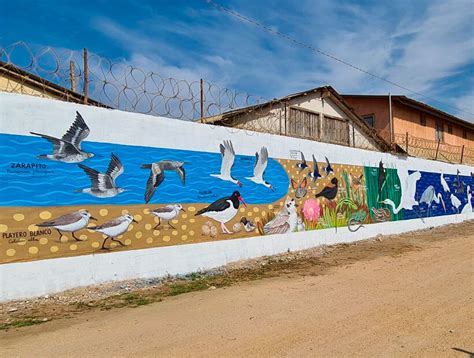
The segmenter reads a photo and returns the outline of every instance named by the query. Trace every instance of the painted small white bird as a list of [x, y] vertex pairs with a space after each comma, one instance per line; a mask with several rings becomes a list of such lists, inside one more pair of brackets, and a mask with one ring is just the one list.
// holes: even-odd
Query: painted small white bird
[[82, 241], [74, 235], [75, 232], [84, 228], [88, 225], [90, 219], [97, 220], [86, 210], [81, 210], [66, 214], [57, 218], [35, 225], [41, 227], [50, 227], [56, 229], [59, 234], [59, 239], [61, 239], [63, 235], [63, 232], [70, 232], [73, 238], [77, 241]]
[[252, 177], [245, 178], [257, 184], [261, 184], [273, 191], [273, 186], [269, 182], [265, 181], [263, 177], [268, 163], [268, 151], [266, 147], [262, 147], [260, 150], [260, 156], [258, 152], [255, 153], [255, 161], [253, 175]]
[[181, 204], [176, 204], [172, 205], [169, 205], [149, 211], [151, 212], [149, 213], [157, 217], [158, 217], [159, 221], [157, 225], [153, 228], [156, 229], [159, 227], [161, 223], [161, 219], [166, 220], [167, 220], [168, 227], [169, 226], [174, 229], [176, 229], [170, 223], [170, 221], [174, 219], [179, 215], [180, 211], [186, 212], [185, 211]]
[[118, 243], [122, 246], [127, 246], [117, 239], [115, 238], [121, 235], [127, 231], [132, 222], [138, 223], [131, 215], [127, 214], [122, 216], [115, 218], [103, 224], [93, 227], [88, 227], [88, 229], [99, 232], [107, 236], [106, 237], [103, 242], [101, 249], [106, 250], [105, 244], [108, 239]]
[[263, 232], [266, 234], [282, 234], [296, 231], [298, 218], [297, 213], [297, 205], [294, 199], [290, 199], [288, 198], [285, 203], [283, 209], [270, 221], [263, 226]]
[[452, 193], [450, 197], [452, 205], [456, 208], [457, 213], [459, 213], [459, 208], [461, 204], [461, 201], [453, 194]]
[[463, 208], [461, 212], [463, 214], [471, 213], [473, 212], [472, 201], [471, 203], [472, 195], [472, 194], [470, 186], [468, 184], [467, 189], [467, 202]]
[[235, 178], [231, 175], [231, 171], [234, 164], [235, 158], [235, 153], [231, 140], [227, 141], [224, 141], [223, 144], [220, 144], [220, 150], [222, 157], [220, 174], [211, 174], [211, 176], [218, 178], [225, 181], [229, 181], [236, 184], [240, 187], [242, 186], [241, 182]]
[[444, 191], [446, 192], [450, 192], [450, 189], [447, 183], [447, 182], [444, 177], [444, 173], [442, 172], [440, 177], [440, 181]]

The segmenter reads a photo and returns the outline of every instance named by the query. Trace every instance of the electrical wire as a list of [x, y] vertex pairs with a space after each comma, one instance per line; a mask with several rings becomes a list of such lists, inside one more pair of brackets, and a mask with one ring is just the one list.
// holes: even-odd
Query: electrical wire
[[408, 88], [402, 85], [390, 80], [372, 73], [326, 52], [311, 45], [293, 38], [277, 30], [275, 30], [259, 22], [221, 5], [212, 0], [206, 0], [206, 2], [221, 12], [226, 13], [242, 21], [244, 21], [262, 29], [285, 40], [324, 56], [360, 72], [406, 91], [442, 105], [470, 115], [474, 116], [474, 113], [458, 107], [447, 104], [422, 93]]

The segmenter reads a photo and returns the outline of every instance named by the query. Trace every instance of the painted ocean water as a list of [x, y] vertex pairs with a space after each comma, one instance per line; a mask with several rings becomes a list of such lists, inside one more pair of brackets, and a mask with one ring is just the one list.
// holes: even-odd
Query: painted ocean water
[[[75, 164], [36, 159], [37, 155], [52, 153], [52, 145], [41, 137], [0, 134], [0, 178], [1, 182], [0, 193], [0, 203], [4, 206], [54, 206], [100, 204], [144, 204], [144, 194], [150, 170], [140, 169], [141, 164], [155, 162], [162, 160], [177, 160], [185, 162], [186, 184], [182, 185], [178, 174], [173, 171], [167, 171], [163, 182], [157, 189], [149, 204], [192, 203], [210, 203], [221, 197], [229, 196], [235, 190], [239, 190], [247, 204], [262, 204], [275, 202], [287, 194], [289, 183], [289, 179], [285, 169], [276, 161], [270, 158], [265, 174], [265, 179], [273, 185], [274, 191], [245, 179], [253, 175], [254, 157], [236, 155], [232, 175], [242, 182], [243, 187], [209, 176], [220, 172], [221, 153], [213, 153], [91, 142], [82, 142], [83, 150], [94, 153], [94, 157], [81, 163], [104, 173], [107, 169], [112, 152], [119, 157], [124, 167], [124, 173], [116, 179], [117, 186], [128, 190], [112, 198], [97, 198], [85, 193], [75, 192], [76, 189], [87, 188], [92, 185], [86, 173]], [[234, 143], [234, 147], [238, 148], [239, 143]]]

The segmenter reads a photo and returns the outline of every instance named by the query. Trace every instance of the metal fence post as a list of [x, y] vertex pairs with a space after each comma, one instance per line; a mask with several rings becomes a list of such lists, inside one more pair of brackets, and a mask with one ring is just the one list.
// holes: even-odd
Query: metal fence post
[[438, 142], [435, 156], [435, 160], [437, 160], [439, 149], [440, 144], [440, 140], [438, 140]]
[[406, 133], [406, 152], [408, 155], [409, 145], [409, 135], [407, 131]]
[[74, 61], [70, 61], [70, 74], [71, 90], [74, 92], [76, 92], [77, 88], [76, 87], [76, 82], [75, 69], [75, 65]]
[[201, 123], [203, 122], [204, 114], [204, 94], [203, 83], [203, 79], [200, 79], [200, 111]]
[[463, 161], [464, 150], [465, 146], [463, 145], [462, 145], [461, 156], [460, 162], [462, 165]]
[[83, 90], [84, 100], [84, 104], [88, 104], [88, 53], [87, 48], [84, 48], [84, 53], [83, 57], [84, 65], [83, 64], [84, 72]]

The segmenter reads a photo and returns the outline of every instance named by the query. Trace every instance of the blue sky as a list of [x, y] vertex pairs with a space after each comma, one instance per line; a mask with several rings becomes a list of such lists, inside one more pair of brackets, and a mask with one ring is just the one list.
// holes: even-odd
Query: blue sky
[[[0, 46], [6, 46], [17, 41], [24, 41], [33, 45], [75, 50], [87, 47], [90, 52], [116, 62], [133, 64], [147, 71], [154, 71], [164, 76], [191, 81], [203, 78], [224, 87], [269, 99], [327, 84], [331, 85], [341, 93], [384, 93], [405, 94], [474, 122], [474, 115], [411, 94], [349, 68], [320, 55], [299, 47], [220, 12], [202, 0], [188, 1], [84, 1], [80, 2], [43, 0], [34, 2], [29, 1], [3, 2], [0, 22], [5, 30], [0, 33]], [[355, 65], [450, 105], [462, 108], [474, 114], [474, 6], [471, 0], [415, 1], [334, 1], [330, 0], [272, 1], [247, 1], [223, 0], [219, 3], [301, 41], [312, 45]]]

